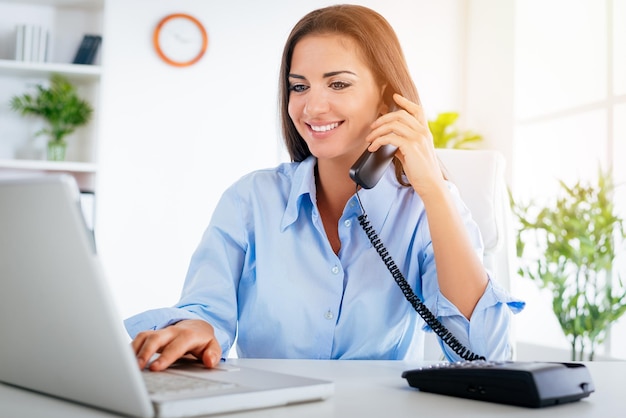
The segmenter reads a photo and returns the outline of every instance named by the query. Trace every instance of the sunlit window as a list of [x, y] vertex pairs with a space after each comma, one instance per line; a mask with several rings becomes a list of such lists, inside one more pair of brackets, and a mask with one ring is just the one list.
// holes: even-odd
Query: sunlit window
[[[558, 186], [557, 179], [570, 183], [582, 179], [594, 179], [599, 165], [605, 168], [613, 166], [615, 182], [623, 184], [616, 193], [616, 201], [622, 217], [626, 217], [626, 164], [622, 161], [626, 155], [626, 0], [525, 0], [515, 2], [515, 115], [516, 119], [512, 170], [512, 187], [518, 197], [539, 199], [550, 197]], [[626, 317], [613, 327], [611, 335], [610, 355], [626, 359]], [[616, 266], [626, 282], [626, 252]]]

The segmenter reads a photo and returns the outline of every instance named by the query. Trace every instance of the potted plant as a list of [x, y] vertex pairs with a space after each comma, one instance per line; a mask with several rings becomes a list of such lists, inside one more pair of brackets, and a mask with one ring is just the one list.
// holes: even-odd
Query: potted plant
[[512, 209], [520, 224], [517, 233], [517, 251], [520, 275], [536, 281], [540, 287], [551, 292], [553, 310], [571, 347], [571, 360], [583, 360], [586, 354], [589, 360], [593, 360], [598, 344], [603, 342], [611, 324], [626, 312], [626, 288], [619, 273], [612, 268], [626, 237], [624, 231], [624, 220], [617, 215], [612, 199], [615, 188], [610, 170], [605, 172], [600, 169], [596, 183], [579, 181], [571, 186], [559, 180], [560, 187], [556, 197], [545, 205], [518, 203], [511, 198]]
[[471, 148], [475, 143], [480, 142], [484, 137], [471, 131], [460, 131], [455, 125], [459, 116], [458, 112], [442, 112], [437, 115], [436, 119], [428, 121], [429, 129], [433, 137], [434, 146], [437, 148], [449, 148], [464, 149]]
[[61, 161], [65, 159], [65, 153], [67, 145], [65, 138], [79, 127], [86, 124], [90, 121], [93, 111], [92, 105], [79, 97], [74, 86], [64, 77], [58, 74], [51, 75], [49, 86], [37, 85], [35, 94], [26, 93], [22, 95], [12, 97], [10, 103], [11, 109], [25, 116], [32, 115], [42, 117], [48, 125], [36, 134], [48, 136], [48, 159], [52, 160]]

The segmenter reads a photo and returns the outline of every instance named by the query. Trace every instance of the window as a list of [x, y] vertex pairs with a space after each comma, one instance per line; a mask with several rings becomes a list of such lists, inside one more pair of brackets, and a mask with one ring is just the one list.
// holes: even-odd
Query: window
[[[626, 0], [525, 0], [515, 2], [515, 134], [512, 167], [512, 186], [517, 197], [523, 199], [549, 197], [554, 189], [558, 187], [557, 179], [571, 183], [579, 179], [594, 179], [599, 163], [604, 167], [613, 166], [615, 182], [624, 184], [619, 190], [616, 200], [621, 216], [626, 218], [626, 167], [622, 161], [626, 153]], [[626, 359], [626, 317], [613, 327], [606, 353]], [[626, 282], [626, 260], [618, 260], [617, 266]]]

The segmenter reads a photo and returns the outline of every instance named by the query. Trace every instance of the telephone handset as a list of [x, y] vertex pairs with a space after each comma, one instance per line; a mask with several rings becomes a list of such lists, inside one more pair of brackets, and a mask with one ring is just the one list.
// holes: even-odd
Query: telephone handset
[[[350, 170], [350, 176], [356, 184], [365, 189], [371, 189], [376, 185], [393, 159], [398, 148], [390, 144], [382, 145], [377, 151], [372, 153], [366, 149], [353, 165]], [[390, 113], [397, 108], [393, 99], [393, 92], [387, 88], [384, 94], [383, 99], [389, 108]]]
[[[471, 351], [458, 341], [452, 334], [423, 303], [413, 291], [378, 236], [369, 222], [359, 196], [357, 187], [356, 193], [362, 212], [358, 219], [368, 238], [385, 264], [408, 301], [435, 333], [457, 354], [465, 360], [486, 359]], [[350, 176], [357, 185], [368, 190], [375, 186], [392, 160], [397, 148], [389, 144], [380, 148], [374, 154], [366, 150], [353, 165], [350, 170]], [[384, 98], [391, 112], [396, 108], [392, 96], [394, 92], [386, 90]]]
[[376, 185], [393, 159], [397, 148], [389, 143], [381, 147], [375, 152], [372, 153], [367, 150], [359, 157], [350, 170], [350, 176], [356, 184], [365, 189], [371, 189]]

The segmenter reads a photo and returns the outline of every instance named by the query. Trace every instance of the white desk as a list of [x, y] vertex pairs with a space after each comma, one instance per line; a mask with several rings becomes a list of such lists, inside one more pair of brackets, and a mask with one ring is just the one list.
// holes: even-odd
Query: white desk
[[[558, 406], [535, 409], [482, 402], [420, 392], [409, 387], [405, 380], [400, 377], [402, 371], [414, 368], [420, 364], [389, 361], [327, 361], [305, 360], [267, 360], [239, 359], [232, 362], [254, 367], [333, 380], [335, 384], [335, 394], [325, 401], [224, 415], [230, 418], [283, 417], [314, 418], [335, 417], [339, 418], [358, 417], [362, 418], [431, 417], [482, 417], [552, 417], [556, 414], [563, 417], [616, 418], [626, 416], [626, 362], [592, 362], [586, 364], [592, 376], [596, 390], [589, 397], [577, 402]], [[0, 384], [0, 417], [88, 418], [117, 416], [108, 413]]]

